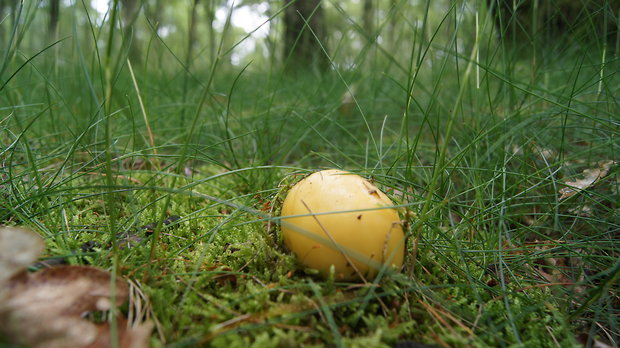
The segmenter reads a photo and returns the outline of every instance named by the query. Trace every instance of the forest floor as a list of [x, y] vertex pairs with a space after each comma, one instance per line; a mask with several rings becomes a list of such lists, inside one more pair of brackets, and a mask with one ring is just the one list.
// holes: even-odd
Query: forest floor
[[[85, 74], [84, 63], [59, 66], [28, 64], [0, 91], [0, 224], [29, 227], [44, 237], [46, 247], [42, 260], [92, 266], [114, 271], [142, 294], [120, 309], [143, 308], [139, 319], [154, 323], [151, 346], [275, 347], [304, 346], [387, 347], [414, 342], [446, 347], [485, 346], [572, 346], [618, 343], [620, 244], [618, 150], [620, 71], [617, 57], [601, 67], [599, 55], [587, 55], [584, 47], [542, 57], [536, 67], [530, 58], [481, 62], [481, 70], [462, 56], [438, 54], [427, 58], [428, 68], [416, 75], [401, 66], [391, 65], [380, 74], [362, 72], [288, 77], [249, 71], [189, 77], [147, 70], [137, 78], [128, 67], [120, 63], [109, 100], [104, 98], [107, 73]], [[399, 272], [388, 272], [366, 282], [338, 282], [303, 267], [283, 244], [278, 215], [288, 188], [306, 175], [323, 168], [343, 168], [370, 179], [398, 205], [407, 237], [405, 264]]]

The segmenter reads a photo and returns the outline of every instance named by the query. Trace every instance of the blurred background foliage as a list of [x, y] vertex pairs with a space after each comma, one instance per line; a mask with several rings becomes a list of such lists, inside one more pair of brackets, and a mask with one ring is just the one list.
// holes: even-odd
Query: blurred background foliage
[[[506, 38], [518, 45], [546, 44], [569, 37], [573, 41], [606, 45], [617, 52], [620, 2], [597, 0], [572, 1], [568, 0], [494, 0], [482, 1], [358, 0], [336, 1], [305, 0], [301, 1], [205, 0], [166, 1], [160, 0], [27, 0], [1, 0], [0, 5], [0, 38], [7, 43], [14, 28], [19, 34], [13, 44], [26, 56], [37, 52], [60, 39], [57, 49], [63, 51], [57, 64], [71, 64], [73, 60], [66, 50], [78, 46], [85, 57], [96, 52], [93, 45], [103, 46], [108, 32], [101, 29], [110, 18], [110, 6], [118, 5], [121, 13], [120, 29], [124, 36], [123, 45], [134, 65], [147, 64], [153, 69], [168, 71], [178, 69], [177, 59], [196, 69], [207, 69], [217, 56], [222, 58], [222, 68], [239, 67], [251, 63], [250, 68], [259, 70], [282, 66], [287, 62], [292, 65], [304, 66], [311, 60], [325, 68], [328, 60], [336, 66], [351, 69], [371, 60], [361, 53], [376, 45], [372, 62], [387, 60], [406, 65], [410, 58], [411, 46], [417, 39], [430, 41], [432, 37], [436, 46], [441, 47], [454, 31], [454, 25], [460, 25], [457, 43], [467, 48], [476, 36], [476, 16], [481, 30], [492, 31], [497, 41], [485, 43], [490, 46], [499, 45], [499, 38]], [[462, 20], [459, 24], [445, 15], [452, 6]], [[487, 15], [496, 25], [492, 27], [483, 23]], [[445, 21], [440, 33], [433, 32]], [[81, 45], [73, 45], [68, 41], [79, 41]], [[1, 45], [5, 54], [9, 46]], [[220, 41], [223, 45], [218, 55]]]

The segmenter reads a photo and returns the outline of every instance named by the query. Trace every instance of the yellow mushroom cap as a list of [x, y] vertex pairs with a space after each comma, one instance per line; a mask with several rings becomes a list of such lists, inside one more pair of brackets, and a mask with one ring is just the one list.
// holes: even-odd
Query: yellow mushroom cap
[[384, 263], [398, 269], [402, 266], [405, 246], [403, 232], [398, 213], [389, 198], [368, 180], [345, 171], [337, 170], [324, 170], [312, 174], [298, 183], [289, 192], [282, 206], [282, 230], [285, 245], [295, 254], [305, 266], [316, 269], [324, 276], [328, 277], [332, 264], [335, 268], [336, 280], [354, 280], [360, 278], [360, 274], [366, 278], [375, 276]]

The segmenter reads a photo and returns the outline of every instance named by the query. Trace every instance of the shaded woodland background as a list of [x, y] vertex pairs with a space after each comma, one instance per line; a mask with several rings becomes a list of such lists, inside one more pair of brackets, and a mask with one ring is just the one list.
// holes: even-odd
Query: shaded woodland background
[[[567, 0], [533, 1], [494, 0], [469, 2], [451, 1], [358, 0], [338, 1], [304, 0], [299, 1], [211, 0], [166, 1], [158, 0], [128, 0], [112, 1], [100, 0], [62, 1], [58, 0], [36, 1], [2, 0], [0, 4], [0, 38], [7, 43], [13, 30], [29, 31], [27, 36], [20, 36], [11, 44], [26, 52], [36, 52], [58, 40], [80, 40], [84, 52], [92, 52], [92, 38], [103, 46], [105, 33], [101, 29], [109, 19], [109, 6], [118, 6], [122, 15], [122, 47], [134, 65], [151, 62], [160, 67], [171, 66], [169, 58], [180, 60], [187, 67], [208, 68], [218, 56], [226, 66], [242, 66], [251, 62], [252, 68], [277, 67], [288, 71], [305, 68], [324, 70], [334, 66], [348, 68], [359, 67], [366, 59], [366, 51], [375, 44], [378, 49], [375, 58], [390, 60], [408, 59], [416, 35], [441, 46], [441, 36], [426, 29], [446, 20], [443, 16], [451, 6], [462, 13], [465, 25], [471, 29], [471, 36], [457, 37], [456, 44], [469, 46], [476, 32], [474, 21], [489, 17], [495, 25], [491, 27], [477, 24], [486, 31], [492, 30], [497, 40], [505, 39], [520, 48], [546, 44], [546, 49], [561, 47], [564, 38], [604, 46], [615, 52], [619, 46], [618, 21], [620, 2], [598, 0], [576, 1]], [[457, 23], [446, 23], [441, 29], [449, 33]], [[59, 42], [57, 49], [62, 51], [70, 47]], [[17, 17], [20, 25], [15, 27]], [[166, 57], [164, 51], [172, 53]]]

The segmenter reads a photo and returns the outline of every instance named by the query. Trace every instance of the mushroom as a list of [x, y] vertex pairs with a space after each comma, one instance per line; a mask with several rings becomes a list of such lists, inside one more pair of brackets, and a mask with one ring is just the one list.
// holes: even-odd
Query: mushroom
[[365, 280], [376, 275], [384, 265], [396, 269], [400, 269], [404, 258], [405, 238], [398, 214], [392, 201], [374, 185], [364, 178], [342, 170], [323, 170], [310, 175], [292, 187], [284, 201], [281, 214], [281, 227], [285, 245], [296, 255], [304, 266], [318, 270], [322, 276], [328, 277], [333, 266], [335, 273], [335, 278], [339, 280]]

